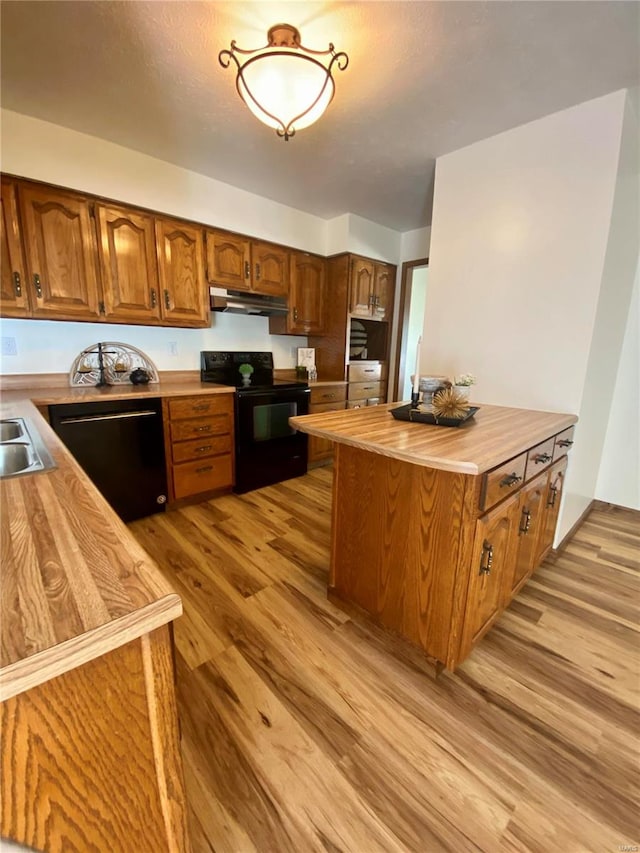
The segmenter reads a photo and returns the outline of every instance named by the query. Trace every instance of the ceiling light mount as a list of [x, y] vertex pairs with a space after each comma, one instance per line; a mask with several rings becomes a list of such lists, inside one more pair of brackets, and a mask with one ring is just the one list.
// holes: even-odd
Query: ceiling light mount
[[[345, 71], [350, 60], [345, 52], [336, 52], [333, 43], [324, 52], [303, 47], [298, 29], [288, 24], [277, 24], [268, 29], [266, 46], [252, 50], [240, 49], [233, 40], [229, 50], [221, 50], [218, 59], [223, 68], [228, 68], [233, 60], [237, 69], [236, 87], [240, 96], [254, 115], [262, 122], [275, 129], [278, 135], [288, 141], [296, 131], [309, 126], [322, 115], [333, 98], [335, 85], [332, 75], [333, 66]], [[238, 55], [249, 57], [242, 62]]]

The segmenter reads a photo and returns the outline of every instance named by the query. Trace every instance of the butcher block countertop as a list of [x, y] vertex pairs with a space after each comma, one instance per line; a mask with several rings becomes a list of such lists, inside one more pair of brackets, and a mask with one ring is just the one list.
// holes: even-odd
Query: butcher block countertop
[[389, 411], [402, 404], [394, 403], [379, 406], [292, 417], [289, 422], [298, 429], [312, 435], [418, 465], [448, 471], [477, 475], [493, 468], [525, 451], [534, 445], [574, 424], [577, 420], [576, 415], [476, 404], [480, 407], [473, 418], [457, 427], [448, 427], [395, 420]]
[[0, 702], [106, 653], [182, 615], [182, 602], [155, 564], [130, 533], [49, 426], [36, 407], [55, 403], [88, 402], [106, 399], [232, 393], [234, 389], [197, 382], [169, 382], [145, 386], [115, 386], [102, 389], [58, 387], [4, 391], [0, 405], [0, 418], [24, 418], [40, 437], [56, 466], [51, 470], [0, 479], [0, 516], [2, 571], [0, 581]]

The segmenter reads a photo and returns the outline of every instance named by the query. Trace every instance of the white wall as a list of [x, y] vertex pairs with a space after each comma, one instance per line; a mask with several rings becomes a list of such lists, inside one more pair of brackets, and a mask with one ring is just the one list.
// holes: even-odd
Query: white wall
[[640, 267], [636, 276], [633, 296], [610, 410], [606, 436], [595, 495], [597, 499], [633, 508], [640, 509], [640, 392]]
[[[626, 281], [617, 287], [604, 269], [608, 248], [619, 238], [611, 232], [626, 95], [623, 90], [525, 125], [437, 159], [430, 252], [430, 268], [420, 372], [440, 374], [474, 372], [479, 379], [474, 398], [488, 403], [581, 414], [584, 394], [613, 387], [618, 356], [614, 355], [596, 376], [594, 360], [601, 346], [591, 352], [595, 332], [602, 332], [602, 344], [620, 350], [631, 290]], [[601, 418], [589, 414], [578, 426], [565, 503], [568, 507], [559, 523], [559, 538], [571, 527], [594, 493], [604, 437]], [[619, 261], [606, 261], [626, 275], [620, 246], [610, 249]], [[603, 281], [608, 281], [606, 305], [599, 303]], [[588, 459], [581, 454], [580, 444], [598, 451]], [[583, 493], [583, 483], [592, 482], [591, 496]], [[605, 317], [611, 322], [605, 336]]]
[[354, 214], [345, 214], [327, 222], [327, 256], [344, 252], [351, 252], [394, 264], [399, 260], [402, 235], [398, 232]]

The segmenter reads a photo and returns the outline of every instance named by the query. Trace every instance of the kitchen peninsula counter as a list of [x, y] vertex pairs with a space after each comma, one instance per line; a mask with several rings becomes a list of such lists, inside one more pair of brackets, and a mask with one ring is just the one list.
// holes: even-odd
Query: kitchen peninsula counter
[[573, 442], [574, 415], [481, 405], [473, 418], [454, 428], [395, 420], [390, 412], [398, 403], [381, 406], [292, 417], [289, 422], [297, 429], [335, 443], [331, 560], [328, 597], [350, 612], [360, 613], [422, 649], [439, 667], [457, 668], [527, 580], [552, 546], [569, 449]]
[[[75, 849], [144, 849], [188, 851], [189, 847], [176, 708], [170, 623], [182, 614], [182, 601], [50, 427], [38, 408], [57, 403], [148, 397], [230, 393], [234, 390], [196, 382], [98, 388], [14, 388], [2, 394], [0, 418], [23, 418], [31, 434], [36, 433], [55, 465], [52, 469], [0, 479], [2, 571], [1, 586], [0, 711], [3, 745], [2, 769], [4, 806], [0, 834], [37, 849], [61, 849], [64, 838], [75, 838]], [[56, 820], [47, 817], [53, 808]]]

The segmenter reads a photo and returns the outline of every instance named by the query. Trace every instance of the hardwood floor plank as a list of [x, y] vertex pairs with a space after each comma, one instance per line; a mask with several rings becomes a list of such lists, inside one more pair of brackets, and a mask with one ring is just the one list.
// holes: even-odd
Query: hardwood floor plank
[[329, 563], [332, 471], [321, 467], [302, 477], [239, 496], [229, 495], [134, 523], [130, 527], [183, 597], [184, 615], [175, 625], [178, 691], [194, 853], [279, 853], [315, 851], [436, 853], [457, 850], [593, 853], [639, 842], [640, 759], [638, 735], [639, 634], [638, 630], [640, 513], [597, 505], [562, 552], [551, 555], [458, 671], [440, 673], [418, 650], [363, 619], [335, 607], [326, 597]]

